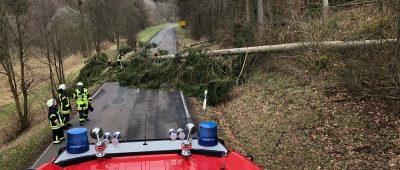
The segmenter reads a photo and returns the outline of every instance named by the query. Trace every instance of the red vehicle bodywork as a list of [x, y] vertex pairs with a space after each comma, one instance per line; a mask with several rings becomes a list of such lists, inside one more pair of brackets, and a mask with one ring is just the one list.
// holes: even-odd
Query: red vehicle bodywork
[[128, 156], [108, 158], [101, 158], [65, 167], [61, 167], [56, 165], [51, 162], [45, 164], [39, 167], [38, 170], [221, 170], [222, 167], [226, 170], [258, 170], [262, 169], [248, 159], [242, 155], [236, 152], [231, 152], [225, 157], [219, 157], [200, 155], [193, 154], [190, 158], [186, 159], [178, 154], [161, 154], [137, 156]]

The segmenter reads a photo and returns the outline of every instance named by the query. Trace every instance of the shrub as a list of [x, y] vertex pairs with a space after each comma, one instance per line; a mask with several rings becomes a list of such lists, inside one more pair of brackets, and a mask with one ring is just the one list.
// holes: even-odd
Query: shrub
[[100, 75], [107, 67], [108, 61], [108, 57], [106, 54], [102, 53], [103, 54], [98, 54], [93, 57], [87, 61], [85, 66], [82, 68], [78, 77], [76, 80], [85, 83], [83, 84], [87, 87], [91, 85], [97, 81]]
[[124, 46], [120, 48], [118, 52], [118, 53], [123, 55], [128, 53], [134, 50], [130, 47], [128, 46]]
[[117, 78], [121, 85], [155, 89], [160, 88], [168, 89], [170, 90], [179, 89], [183, 91], [189, 96], [203, 98], [205, 89], [209, 91], [208, 99], [208, 104], [215, 105], [225, 100], [230, 89], [235, 82], [236, 76], [234, 69], [229, 69], [234, 67], [229, 67], [224, 60], [225, 59], [206, 56], [200, 49], [189, 49], [184, 52], [189, 55], [183, 59], [179, 56], [171, 60], [167, 60], [158, 62], [148, 58], [148, 54], [138, 53], [137, 56], [130, 60], [122, 71], [117, 73]]

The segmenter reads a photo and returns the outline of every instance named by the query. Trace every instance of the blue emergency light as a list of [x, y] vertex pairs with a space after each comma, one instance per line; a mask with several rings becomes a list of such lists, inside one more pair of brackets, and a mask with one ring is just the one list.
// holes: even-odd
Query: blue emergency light
[[218, 144], [217, 125], [216, 123], [212, 122], [202, 122], [199, 124], [198, 143], [199, 145], [208, 147], [215, 146]]
[[86, 128], [72, 128], [67, 131], [67, 152], [71, 154], [78, 154], [83, 153], [89, 150], [89, 143], [88, 139], [87, 130]]

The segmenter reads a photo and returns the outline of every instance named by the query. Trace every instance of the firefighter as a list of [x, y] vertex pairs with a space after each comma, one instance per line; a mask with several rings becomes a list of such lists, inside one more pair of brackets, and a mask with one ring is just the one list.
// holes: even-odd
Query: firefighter
[[118, 68], [123, 68], [122, 63], [122, 54], [118, 54], [117, 58], [117, 62]]
[[63, 122], [61, 113], [58, 110], [57, 104], [56, 100], [52, 99], [51, 99], [47, 101], [47, 105], [49, 108], [48, 117], [50, 126], [52, 130], [53, 134], [53, 143], [56, 144], [60, 143], [63, 139], [64, 141], [64, 135], [63, 128], [64, 124]]
[[69, 121], [70, 121], [70, 113], [71, 111], [70, 100], [67, 94], [66, 89], [67, 88], [65, 84], [61, 84], [60, 86], [59, 84], [58, 97], [61, 108], [60, 110], [64, 119], [64, 123], [66, 127], [68, 127], [72, 126]]
[[92, 112], [93, 108], [91, 107], [92, 101], [92, 99], [87, 89], [85, 88], [84, 87], [82, 82], [78, 82], [80, 83], [77, 83], [77, 88], [74, 93], [73, 96], [74, 99], [76, 99], [77, 109], [79, 113], [79, 118], [80, 126], [83, 126], [83, 124], [85, 121], [89, 121], [88, 115], [89, 113], [89, 107]]

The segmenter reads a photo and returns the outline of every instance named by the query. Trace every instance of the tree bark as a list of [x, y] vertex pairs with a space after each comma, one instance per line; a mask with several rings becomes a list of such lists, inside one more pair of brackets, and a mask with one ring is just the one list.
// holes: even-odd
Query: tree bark
[[[312, 47], [328, 48], [341, 49], [363, 47], [386, 44], [393, 44], [397, 43], [397, 39], [387, 39], [383, 40], [375, 40], [353, 41], [334, 41], [312, 42], [306, 42], [292, 43], [273, 45], [262, 46], [248, 47], [228, 49], [209, 51], [205, 52], [206, 55], [215, 56], [236, 55], [260, 53], [275, 53], [289, 51], [305, 49]], [[157, 59], [167, 59], [174, 58], [176, 55], [165, 55], [157, 57]], [[187, 56], [184, 53], [183, 57]]]
[[120, 37], [119, 32], [117, 29], [115, 32], [117, 47], [117, 51], [121, 50], [120, 49]]
[[[49, 76], [52, 95], [53, 99], [54, 98], [56, 97], [56, 93], [55, 89], [56, 85], [54, 81], [54, 76], [53, 69], [51, 64], [52, 62], [50, 53], [50, 49], [49, 44], [46, 44], [45, 55], [47, 60], [47, 64], [49, 69]], [[46, 41], [48, 41], [48, 38], [46, 34], [45, 37]]]
[[397, 3], [397, 19], [396, 17], [397, 21], [397, 45], [396, 56], [397, 62], [395, 63], [399, 64], [400, 60], [400, 0], [398, 0]]
[[[25, 67], [26, 69], [25, 60], [25, 56], [24, 52], [25, 48], [24, 43], [24, 34], [22, 26], [23, 22], [18, 14], [16, 14], [15, 17], [17, 37], [16, 36], [19, 64], [20, 62], [20, 86], [23, 100], [22, 101], [22, 112], [19, 113], [20, 127], [21, 131], [27, 129], [30, 125], [30, 113], [28, 109], [28, 93], [27, 80], [25, 76]], [[18, 94], [16, 95], [18, 101], [19, 101]]]
[[40, 2], [42, 12], [41, 15], [42, 22], [40, 24], [42, 25], [38, 26], [41, 30], [40, 29], [41, 34], [44, 38], [44, 49], [42, 49], [42, 54], [46, 57], [49, 70], [50, 87], [51, 89], [53, 99], [54, 98], [56, 98], [56, 85], [54, 81], [54, 75], [52, 66], [52, 62], [51, 58], [50, 49], [49, 31], [47, 30], [47, 26], [50, 22], [51, 14], [50, 15], [46, 13], [46, 10], [49, 10], [46, 3], [49, 2], [44, 0]]
[[328, 17], [329, 9], [329, 0], [322, 0], [323, 15], [324, 18]]
[[263, 1], [261, 0], [257, 0], [257, 20], [258, 26], [257, 24], [258, 32], [258, 33], [262, 33], [264, 29], [265, 25], [264, 24], [264, 16], [263, 5]]
[[250, 8], [250, 0], [245, 0], [245, 4], [246, 14], [246, 22], [248, 25], [251, 21]]
[[[14, 99], [15, 105], [15, 106], [19, 120], [23, 117], [20, 100], [19, 97], [18, 89], [18, 85], [16, 79], [16, 77], [13, 65], [13, 60], [12, 60], [9, 52], [10, 48], [9, 45], [9, 41], [6, 28], [5, 27], [7, 21], [5, 19], [3, 11], [2, 11], [0, 21], [1, 26], [0, 31], [1, 41], [1, 47], [0, 49], [2, 50], [0, 62], [2, 66], [6, 73], [9, 87], [12, 94], [12, 98]], [[23, 130], [20, 125], [18, 131], [20, 132]]]

